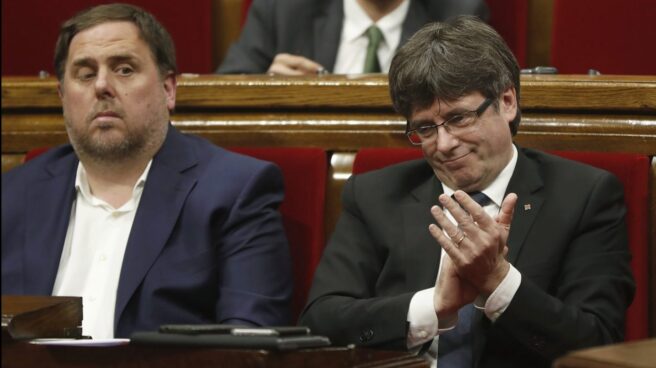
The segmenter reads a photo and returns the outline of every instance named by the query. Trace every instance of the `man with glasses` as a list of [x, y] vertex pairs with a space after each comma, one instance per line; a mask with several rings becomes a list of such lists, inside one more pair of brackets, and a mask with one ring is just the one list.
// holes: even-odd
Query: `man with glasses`
[[619, 341], [623, 339], [624, 315], [633, 297], [634, 285], [630, 271], [622, 185], [617, 178], [604, 171], [516, 145], [511, 142], [520, 122], [519, 97], [519, 67], [509, 48], [495, 31], [476, 18], [464, 16], [424, 27], [395, 54], [389, 74], [391, 96], [395, 109], [408, 119], [406, 134], [413, 145], [421, 146], [425, 159], [407, 162], [350, 178], [343, 191], [343, 213], [316, 272], [308, 304], [300, 321], [316, 333], [328, 335], [335, 343], [415, 350], [440, 367], [547, 367], [559, 356], [571, 350]]

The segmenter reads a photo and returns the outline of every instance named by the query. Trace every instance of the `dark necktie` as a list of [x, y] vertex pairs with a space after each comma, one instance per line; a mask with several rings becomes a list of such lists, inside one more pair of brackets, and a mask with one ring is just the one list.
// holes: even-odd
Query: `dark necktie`
[[[458, 313], [458, 322], [455, 328], [440, 335], [438, 343], [438, 359], [437, 366], [440, 368], [457, 368], [472, 367], [472, 344], [471, 327], [474, 310], [473, 304], [468, 304], [460, 309]], [[473, 192], [467, 194], [483, 207], [492, 202], [488, 196], [481, 192]]]
[[369, 41], [364, 65], [363, 73], [380, 73], [381, 69], [377, 54], [378, 49], [381, 41], [383, 39], [383, 35], [380, 29], [377, 26], [373, 25], [367, 29], [366, 34]]
[[483, 193], [479, 191], [475, 192], [473, 192], [467, 193], [470, 197], [480, 205], [483, 207], [491, 203], [492, 201], [488, 196]]

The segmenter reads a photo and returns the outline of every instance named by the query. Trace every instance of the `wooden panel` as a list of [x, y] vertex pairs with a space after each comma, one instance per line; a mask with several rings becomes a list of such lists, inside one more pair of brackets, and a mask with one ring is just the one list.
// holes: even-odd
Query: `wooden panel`
[[43, 367], [56, 368], [168, 368], [172, 367], [181, 368], [231, 367], [240, 368], [300, 368], [307, 367], [340, 368], [354, 367], [369, 368], [424, 368], [429, 366], [428, 362], [412, 353], [396, 351], [387, 351], [349, 347], [336, 347], [282, 351], [255, 349], [223, 349], [215, 347], [164, 346], [132, 344], [104, 347], [54, 346], [37, 345], [24, 342], [8, 343], [2, 342], [2, 367], [23, 368]]
[[650, 178], [651, 182], [650, 196], [651, 210], [650, 208], [651, 224], [650, 228], [651, 234], [651, 239], [650, 248], [648, 254], [650, 258], [650, 290], [649, 307], [648, 312], [650, 316], [650, 336], [656, 337], [656, 157], [652, 156], [651, 169], [651, 174]]
[[241, 31], [242, 7], [242, 0], [212, 0], [212, 28], [213, 36], [212, 53], [213, 71], [217, 68], [224, 59], [231, 44], [237, 40]]
[[528, 19], [527, 50], [527, 67], [546, 66], [550, 65], [551, 36], [553, 13], [553, 0], [529, 0], [528, 6], [529, 10]]
[[656, 339], [651, 339], [642, 341], [592, 348], [573, 352], [557, 360], [554, 365], [555, 368], [642, 368], [653, 367], [656, 360]]
[[[369, 111], [376, 110], [392, 112], [386, 76], [370, 76], [354, 77], [335, 75], [316, 77], [289, 77], [258, 75], [242, 76], [225, 76], [203, 75], [178, 78], [177, 110], [181, 111], [205, 109], [258, 109], [270, 111], [283, 108], [299, 110], [316, 109], [358, 109]], [[544, 109], [554, 112], [567, 109], [618, 111], [639, 111], [655, 113], [656, 109], [656, 77], [624, 76], [547, 75], [543, 76], [523, 75], [521, 79], [521, 106], [524, 111]], [[57, 108], [61, 106], [56, 90], [57, 81], [53, 78], [3, 77], [2, 82], [2, 111], [18, 108], [38, 109]]]

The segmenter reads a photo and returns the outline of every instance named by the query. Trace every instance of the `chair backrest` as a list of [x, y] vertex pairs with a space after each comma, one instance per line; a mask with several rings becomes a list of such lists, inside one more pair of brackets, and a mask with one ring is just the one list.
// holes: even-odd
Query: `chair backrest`
[[326, 152], [319, 148], [260, 148], [240, 147], [229, 150], [277, 164], [280, 168], [283, 174], [285, 185], [285, 198], [280, 208], [293, 262], [294, 289], [294, 295], [292, 303], [292, 318], [297, 318], [305, 305], [315, 270], [318, 264], [325, 245], [324, 233], [325, 190], [327, 179], [327, 159]]
[[520, 67], [525, 67], [527, 55], [528, 13], [528, 0], [485, 0], [490, 12], [489, 23], [504, 39], [516, 57]]
[[[324, 233], [325, 190], [327, 179], [327, 159], [326, 152], [319, 148], [265, 148], [233, 147], [231, 151], [274, 163], [281, 169], [284, 178], [285, 188], [285, 197], [280, 207], [283, 223], [288, 240], [293, 263], [294, 293], [292, 303], [292, 315], [295, 320], [304, 307], [312, 281], [314, 272], [318, 264], [325, 245]], [[29, 160], [46, 151], [49, 148], [36, 148], [26, 154], [25, 160]]]
[[559, 69], [559, 73], [587, 73], [589, 69], [595, 69], [604, 74], [656, 74], [656, 49], [653, 45], [656, 35], [656, 28], [653, 23], [656, 18], [656, 2], [649, 0], [618, 1], [614, 0], [554, 0], [551, 48], [551, 64]]
[[[79, 11], [95, 5], [110, 2], [106, 0], [72, 0], [60, 1], [34, 0], [6, 1], [2, 0], [2, 75], [37, 75], [41, 69], [54, 75], [52, 59], [55, 44], [61, 24]], [[178, 73], [211, 73], [215, 67], [212, 60], [212, 0], [176, 1], [144, 0], [132, 0], [128, 1], [150, 12], [158, 19], [171, 35], [175, 44], [178, 68]]]
[[[646, 155], [617, 153], [558, 151], [551, 151], [551, 153], [573, 160], [582, 162], [608, 171], [616, 175], [623, 182], [627, 214], [626, 219], [628, 230], [630, 250], [632, 254], [631, 266], [636, 284], [636, 294], [632, 304], [627, 311], [626, 318], [625, 341], [648, 338], [648, 294], [649, 290], [648, 271], [648, 231], [649, 211], [648, 207], [649, 159]], [[356, 156], [353, 167], [353, 173], [356, 174], [384, 167], [399, 162], [422, 157], [422, 150], [415, 148], [370, 148], [360, 150]]]

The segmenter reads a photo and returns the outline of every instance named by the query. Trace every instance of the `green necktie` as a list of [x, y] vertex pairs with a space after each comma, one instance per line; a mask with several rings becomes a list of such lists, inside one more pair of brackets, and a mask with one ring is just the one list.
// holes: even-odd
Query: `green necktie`
[[381, 41], [383, 39], [383, 35], [380, 29], [374, 25], [372, 25], [367, 29], [366, 34], [368, 38], [369, 42], [366, 55], [364, 66], [363, 73], [380, 73], [381, 69], [377, 54], [377, 51]]

